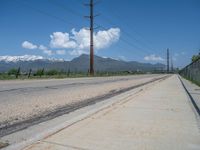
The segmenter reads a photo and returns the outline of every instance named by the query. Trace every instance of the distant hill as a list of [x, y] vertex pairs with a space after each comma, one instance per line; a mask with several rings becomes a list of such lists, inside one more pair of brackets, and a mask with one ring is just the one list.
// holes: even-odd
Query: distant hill
[[[84, 54], [70, 61], [59, 60], [51, 59], [42, 59], [44, 58], [36, 59], [19, 59], [9, 60], [5, 58], [0, 60], [0, 72], [6, 72], [11, 69], [20, 67], [22, 71], [27, 71], [31, 68], [34, 71], [44, 68], [45, 70], [49, 70], [53, 69], [67, 71], [70, 69], [70, 71], [78, 71], [87, 72], [89, 68], [89, 55]], [[110, 58], [103, 58], [98, 56], [94, 56], [94, 60], [95, 70], [98, 71], [106, 71], [110, 72], [119, 71], [143, 71], [145, 72], [157, 70], [164, 70], [165, 66], [165, 65], [160, 63], [154, 64], [146, 63], [142, 63], [134, 61], [128, 61], [117, 60]]]

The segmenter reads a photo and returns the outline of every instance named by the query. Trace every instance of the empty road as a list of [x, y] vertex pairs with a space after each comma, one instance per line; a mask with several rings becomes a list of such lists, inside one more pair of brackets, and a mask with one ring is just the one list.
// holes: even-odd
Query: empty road
[[47, 136], [34, 144], [26, 147], [25, 150], [68, 150], [119, 150], [199, 150], [200, 146], [199, 117], [196, 112], [177, 75], [174, 75], [167, 79], [146, 86], [137, 93], [132, 90], [121, 95], [115, 97], [116, 102], [109, 107], [107, 107], [77, 122], [65, 127], [61, 130], [49, 136]]
[[150, 82], [167, 76], [165, 75], [134, 75], [136, 76], [108, 77], [82, 78], [70, 79], [62, 79], [40, 80], [28, 80], [20, 81], [22, 80], [10, 81], [0, 81], [0, 137], [32, 125], [46, 120], [51, 119], [84, 106], [89, 105], [93, 102], [99, 101], [120, 93], [124, 92], [133, 88], [136, 86]]

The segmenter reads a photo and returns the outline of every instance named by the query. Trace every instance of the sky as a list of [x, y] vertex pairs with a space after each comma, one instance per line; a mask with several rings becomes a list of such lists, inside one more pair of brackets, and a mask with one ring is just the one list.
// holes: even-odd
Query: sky
[[[166, 49], [169, 48], [171, 57], [175, 67], [183, 67], [190, 63], [192, 55], [197, 54], [200, 48], [200, 0], [110, 0], [97, 0], [94, 9], [96, 15], [95, 20], [95, 25], [94, 40], [95, 54], [104, 57], [109, 57], [129, 61], [136, 61], [150, 63], [166, 63]], [[0, 0], [0, 56], [22, 56], [26, 55], [48, 58], [52, 58], [70, 60], [84, 53], [89, 53], [89, 19], [83, 16], [89, 15], [89, 8], [83, 4], [89, 3], [89, 0]]]

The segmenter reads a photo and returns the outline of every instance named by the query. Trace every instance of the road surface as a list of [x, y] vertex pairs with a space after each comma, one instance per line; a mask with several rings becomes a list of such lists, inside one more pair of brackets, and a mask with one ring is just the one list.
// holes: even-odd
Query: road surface
[[82, 120], [67, 126], [61, 130], [51, 135], [44, 138], [36, 143], [25, 148], [25, 150], [66, 150], [64, 149], [73, 150], [102, 150], [106, 149], [113, 150], [187, 150], [200, 150], [200, 126], [199, 117], [196, 112], [177, 75], [175, 75], [167, 79], [149, 86], [137, 93], [132, 90], [132, 91], [125, 93], [127, 97], [116, 97], [119, 101], [89, 116]]
[[4, 136], [11, 133], [22, 129], [32, 125], [37, 124], [43, 121], [54, 118], [58, 116], [66, 113], [73, 110], [74, 108], [78, 108], [89, 104], [89, 102], [93, 102], [98, 99], [102, 98], [106, 98], [131, 89], [138, 85], [158, 79], [163, 77], [167, 75], [136, 75], [134, 76], [112, 77], [81, 78], [71, 79], [64, 79], [42, 80], [28, 80], [22, 81], [18, 80], [14, 81], [0, 81], [0, 137]]

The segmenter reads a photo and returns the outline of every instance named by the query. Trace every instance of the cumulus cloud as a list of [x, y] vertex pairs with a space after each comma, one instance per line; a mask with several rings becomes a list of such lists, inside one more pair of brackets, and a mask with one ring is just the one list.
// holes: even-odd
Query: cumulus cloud
[[43, 45], [41, 45], [40, 44], [39, 49], [43, 51], [43, 53], [49, 55], [53, 55], [53, 51], [48, 49], [48, 48]]
[[71, 41], [69, 33], [55, 32], [51, 35], [50, 36], [51, 40], [50, 42], [50, 46], [53, 48], [74, 48], [76, 47], [76, 43], [72, 40]]
[[37, 49], [37, 45], [35, 45], [28, 41], [24, 41], [22, 44], [22, 47], [28, 49]]
[[147, 56], [144, 57], [144, 60], [149, 61], [164, 61], [164, 59], [162, 57], [158, 56], [157, 56], [154, 54]]
[[45, 54], [50, 56], [54, 54], [63, 55], [66, 53], [65, 50], [59, 50], [55, 51], [51, 50], [45, 46], [43, 45], [38, 45], [40, 46], [35, 45], [30, 42], [26, 41], [25, 40], [22, 44], [22, 47], [28, 49], [39, 49], [40, 50]]
[[[23, 48], [32, 49], [37, 49], [41, 50], [44, 54], [51, 55], [56, 55], [54, 54], [60, 55], [64, 55], [66, 54], [66, 49], [67, 49], [69, 54], [74, 56], [83, 54], [83, 53], [87, 54], [89, 53], [90, 41], [90, 31], [84, 28], [83, 28], [78, 31], [74, 29], [72, 29], [70, 33], [60, 32], [55, 32], [50, 35], [51, 40], [49, 45], [52, 49], [56, 49], [54, 50], [50, 50], [49, 48], [43, 45], [35, 45], [30, 42], [26, 41], [23, 42], [22, 45]], [[111, 29], [95, 32], [94, 33], [94, 44], [95, 52], [96, 52], [100, 49], [102, 49], [108, 47], [113, 43], [119, 40], [120, 36], [120, 29], [118, 28], [109, 28]], [[58, 49], [62, 49], [60, 48], [65, 49], [65, 50], [55, 50]]]
[[98, 49], [104, 48], [109, 46], [114, 42], [118, 41], [120, 36], [120, 29], [118, 28], [112, 28], [106, 31], [99, 31], [95, 34], [94, 39], [95, 43], [95, 47]]
[[58, 50], [57, 49], [56, 54], [61, 55], [65, 55], [66, 53], [66, 51], [64, 50]]
[[[55, 32], [51, 35], [49, 36], [51, 37], [50, 46], [53, 48], [63, 48], [72, 49], [72, 50], [68, 52], [72, 55], [79, 55], [85, 53], [89, 53], [90, 39], [90, 31], [84, 28], [83, 28], [78, 31], [72, 28], [71, 35], [69, 33]], [[113, 43], [119, 40], [120, 36], [120, 29], [118, 28], [110, 28], [112, 29], [101, 31], [95, 32], [94, 35], [94, 47], [96, 51], [100, 49], [105, 48], [109, 46]]]

